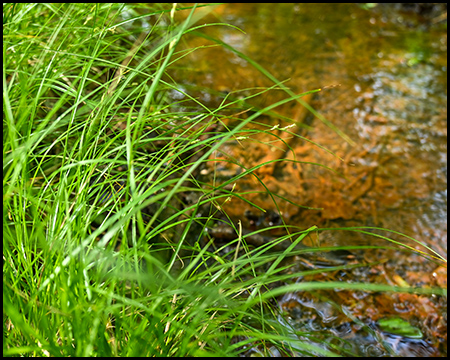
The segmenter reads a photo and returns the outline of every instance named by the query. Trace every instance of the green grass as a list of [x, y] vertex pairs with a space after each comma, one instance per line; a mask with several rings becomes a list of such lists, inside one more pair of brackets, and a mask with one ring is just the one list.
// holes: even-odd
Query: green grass
[[[339, 288], [445, 294], [445, 290], [400, 288], [379, 284], [321, 283], [299, 283], [267, 290], [270, 284], [288, 279], [280, 262], [308, 233], [318, 229], [291, 229], [294, 246], [282, 253], [271, 252], [266, 248], [249, 250], [237, 235], [242, 252], [220, 255], [198, 242], [208, 224], [217, 217], [217, 209], [229, 196], [246, 197], [227, 187], [243, 176], [249, 176], [262, 163], [215, 187], [199, 181], [197, 174], [213, 152], [230, 139], [245, 135], [249, 124], [262, 114], [287, 101], [300, 101], [303, 95], [287, 94], [286, 100], [259, 110], [225, 133], [208, 130], [213, 124], [222, 122], [223, 112], [243, 101], [230, 99], [216, 109], [209, 109], [193, 98], [199, 109], [186, 113], [174, 110], [177, 106], [167, 95], [169, 90], [178, 89], [175, 81], [168, 80], [167, 69], [188, 52], [177, 50], [177, 44], [185, 33], [198, 30], [196, 13], [192, 11], [183, 23], [175, 24], [170, 5], [142, 5], [139, 11], [129, 4], [3, 4], [3, 53], [3, 354], [25, 356], [190, 356], [208, 355], [229, 356], [244, 352], [244, 344], [274, 344], [285, 353], [332, 355], [331, 351], [302, 340], [276, 321], [276, 315], [267, 302], [275, 296], [289, 291]], [[143, 29], [136, 25], [148, 19], [147, 38], [131, 52]], [[211, 212], [197, 216], [199, 210], [210, 206]], [[276, 88], [287, 89], [272, 77]], [[188, 193], [194, 197], [190, 202], [183, 198]], [[255, 89], [256, 95], [269, 89]], [[305, 273], [289, 274], [292, 279]], [[346, 229], [363, 232], [369, 229]], [[272, 76], [261, 68], [263, 75]]]

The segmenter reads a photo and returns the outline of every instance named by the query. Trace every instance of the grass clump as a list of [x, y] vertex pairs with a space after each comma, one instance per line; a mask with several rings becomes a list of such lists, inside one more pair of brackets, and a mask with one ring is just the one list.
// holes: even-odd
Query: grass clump
[[[167, 92], [180, 89], [165, 76], [167, 68], [186, 53], [177, 51], [177, 44], [185, 33], [195, 29], [195, 5], [184, 22], [178, 25], [173, 22], [173, 9], [170, 5], [137, 7], [126, 4], [4, 4], [3, 61], [3, 155], [3, 294], [4, 308], [3, 354], [27, 356], [160, 356], [237, 355], [257, 340], [276, 345], [285, 353], [332, 355], [331, 351], [302, 340], [278, 322], [267, 302], [278, 294], [297, 289], [343, 287], [357, 288], [363, 285], [338, 283], [316, 284], [303, 283], [268, 291], [270, 284], [285, 279], [280, 262], [314, 227], [296, 232], [293, 246], [280, 253], [267, 252], [267, 248], [251, 250], [245, 248], [245, 236], [237, 238], [247, 252], [220, 255], [201, 243], [207, 225], [217, 217], [217, 208], [230, 196], [244, 197], [226, 186], [254, 169], [247, 169], [226, 183], [216, 187], [200, 182], [197, 174], [213, 152], [231, 138], [240, 136], [247, 125], [261, 114], [280, 104], [274, 104], [258, 111], [225, 133], [214, 130], [214, 125], [221, 122], [221, 112], [234, 101], [212, 110], [195, 100], [202, 111], [186, 113], [175, 111]], [[392, 290], [392, 287], [372, 285], [373, 291]], [[300, 99], [302, 95], [291, 94], [284, 102]], [[262, 265], [269, 269], [263, 273], [258, 270]]]

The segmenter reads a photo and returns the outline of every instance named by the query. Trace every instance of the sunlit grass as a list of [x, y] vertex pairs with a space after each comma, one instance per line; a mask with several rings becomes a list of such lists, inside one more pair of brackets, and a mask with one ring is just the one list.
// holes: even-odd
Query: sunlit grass
[[[176, 43], [194, 24], [194, 12], [181, 24], [174, 24], [170, 5], [144, 7], [145, 16], [127, 4], [4, 4], [3, 48], [4, 127], [3, 136], [3, 307], [4, 311], [3, 354], [26, 356], [231, 356], [243, 352], [245, 344], [260, 342], [278, 344], [287, 354], [296, 353], [328, 355], [332, 352], [295, 337], [285, 326], [276, 321], [276, 315], [266, 301], [289, 291], [342, 288], [370, 291], [413, 291], [417, 293], [445, 293], [439, 289], [398, 288], [380, 284], [298, 283], [265, 291], [269, 284], [305, 274], [299, 273], [286, 275], [280, 265], [282, 259], [295, 253], [295, 245], [316, 228], [292, 230], [293, 245], [284, 252], [270, 252], [270, 246], [251, 250], [245, 246], [245, 236], [236, 237], [244, 251], [228, 256], [213, 252], [199, 242], [208, 224], [216, 218], [217, 208], [232, 195], [245, 199], [245, 194], [226, 187], [264, 165], [258, 164], [218, 186], [201, 183], [196, 177], [198, 170], [226, 141], [246, 135], [247, 125], [280, 104], [301, 99], [305, 94], [292, 94], [284, 100], [257, 111], [226, 132], [205, 131], [221, 119], [221, 112], [237, 102], [230, 101], [215, 109], [209, 109], [194, 99], [202, 110], [190, 113], [172, 112], [173, 103], [166, 93], [177, 86], [164, 78], [167, 69], [182, 53], [177, 52]], [[132, 60], [123, 64], [143, 28], [130, 28], [129, 23], [148, 17], [152, 21], [148, 36], [132, 53]], [[212, 212], [198, 216], [199, 210], [209, 204]], [[196, 194], [189, 203], [184, 198], [185, 193]], [[274, 87], [281, 87], [282, 83], [275, 81]]]

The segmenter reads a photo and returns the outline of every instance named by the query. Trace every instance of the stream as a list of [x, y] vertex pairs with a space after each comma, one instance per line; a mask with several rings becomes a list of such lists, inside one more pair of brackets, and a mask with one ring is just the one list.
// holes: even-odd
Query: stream
[[[284, 221], [302, 228], [316, 225], [320, 228], [371, 226], [390, 229], [412, 236], [440, 254], [447, 253], [447, 30], [441, 16], [447, 6], [437, 4], [426, 7], [387, 4], [368, 9], [354, 4], [224, 4], [216, 7], [201, 23], [227, 23], [240, 28], [243, 32], [228, 26], [213, 25], [200, 30], [203, 34], [220, 40], [257, 62], [296, 94], [319, 88], [324, 89], [304, 100], [346, 135], [339, 134], [294, 101], [277, 107], [272, 114], [259, 117], [255, 127], [269, 127], [272, 131], [239, 141], [231, 141], [214, 158], [225, 158], [230, 155], [246, 167], [277, 158], [295, 159], [303, 162], [261, 167], [257, 173], [271, 191], [290, 200], [277, 202]], [[445, 297], [335, 290], [326, 292], [290, 293], [279, 298], [280, 321], [293, 330], [311, 333], [334, 346], [352, 351], [362, 356], [447, 356], [447, 301]], [[209, 107], [218, 106], [229, 93], [237, 97], [253, 94], [256, 88], [273, 86], [271, 81], [234, 52], [194, 33], [183, 37], [180, 48], [202, 47], [176, 62], [169, 70], [184, 91]], [[294, 280], [368, 282], [412, 286], [447, 286], [447, 269], [414, 254], [393, 250], [380, 252], [373, 251], [364, 255], [365, 261], [380, 261], [379, 265], [312, 275], [308, 278]], [[319, 238], [321, 245], [379, 245], [382, 240], [347, 231], [323, 231]], [[390, 333], [379, 329], [380, 320], [400, 316], [424, 334], [421, 338]], [[239, 173], [239, 167], [230, 163], [210, 164], [202, 170], [206, 180], [214, 172], [216, 181], [224, 181]], [[262, 108], [285, 98], [287, 94], [278, 88], [251, 99], [243, 108]], [[286, 118], [310, 125], [306, 128], [295, 127], [293, 131], [333, 152], [334, 156], [310, 142], [285, 138], [279, 128], [292, 125]], [[244, 211], [255, 211], [246, 203], [234, 199], [223, 206], [233, 220], [244, 219]], [[171, 96], [183, 111], [195, 110], [197, 104], [186, 99], [182, 93], [172, 90]], [[261, 189], [261, 184], [253, 177], [244, 177], [235, 184], [241, 191]], [[250, 193], [250, 200], [265, 209], [275, 210], [272, 197]], [[305, 265], [297, 259], [292, 263], [294, 272], [302, 269]], [[289, 151], [280, 151], [280, 137], [289, 144]], [[341, 176], [322, 167], [307, 163], [319, 163], [336, 170]], [[245, 352], [247, 356], [261, 352], [256, 346]], [[406, 242], [405, 238], [390, 232], [390, 238]], [[315, 209], [298, 208], [292, 202]], [[332, 304], [341, 303], [339, 312]], [[372, 332], [365, 330], [363, 324], [368, 325]], [[417, 243], [407, 243], [418, 249]], [[248, 221], [243, 227], [252, 227]]]

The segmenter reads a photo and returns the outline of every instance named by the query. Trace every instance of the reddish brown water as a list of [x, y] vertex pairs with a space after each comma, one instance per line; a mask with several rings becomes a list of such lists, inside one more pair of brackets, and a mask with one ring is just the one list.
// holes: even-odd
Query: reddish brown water
[[[282, 157], [326, 165], [344, 175], [340, 176], [319, 166], [288, 163], [282, 166], [260, 168], [257, 173], [271, 191], [301, 205], [323, 209], [306, 211], [280, 199], [278, 204], [285, 222], [302, 227], [378, 226], [411, 235], [444, 256], [447, 250], [447, 34], [442, 22], [442, 13], [435, 9], [423, 14], [393, 5], [366, 10], [356, 5], [292, 4], [236, 4], [219, 6], [200, 23], [224, 22], [239, 27], [244, 33], [230, 27], [216, 25], [203, 29], [203, 33], [227, 43], [257, 62], [296, 93], [335, 85], [305, 100], [351, 139], [348, 143], [317, 118], [312, 117], [295, 101], [275, 109], [276, 113], [313, 126], [307, 130], [292, 130], [334, 152], [342, 161], [306, 141], [291, 140], [276, 128], [265, 135], [228, 143], [224, 151], [248, 167], [265, 161]], [[447, 324], [446, 319], [446, 298], [408, 294], [360, 293], [345, 291], [288, 294], [278, 300], [283, 314], [279, 320], [295, 330], [313, 333], [337, 346], [346, 347], [361, 355], [380, 356], [388, 354], [381, 343], [384, 339], [397, 355], [422, 356], [446, 355]], [[200, 48], [173, 66], [172, 75], [185, 90], [209, 106], [218, 106], [227, 93], [247, 88], [235, 96], [254, 93], [251, 88], [272, 86], [272, 82], [235, 53], [222, 46]], [[309, 280], [359, 281], [397, 285], [446, 287], [446, 269], [413, 254], [396, 251], [364, 254], [367, 261], [384, 260], [379, 266], [316, 275]], [[376, 336], [364, 330], [361, 325], [342, 314], [343, 310], [375, 329], [378, 319], [398, 315], [422, 330], [424, 338], [416, 339], [378, 332]], [[382, 240], [342, 231], [320, 233], [320, 243], [328, 245], [379, 244]], [[253, 106], [262, 108], [288, 96], [282, 90], [272, 90], [242, 105], [241, 110]], [[233, 200], [224, 206], [234, 219], [242, 219], [248, 204]], [[218, 180], [235, 175], [238, 168], [221, 164], [204, 171], [215, 172]], [[195, 35], [183, 37], [183, 46], [188, 48], [214, 44], [208, 40]], [[238, 190], [257, 190], [262, 186], [252, 177], [245, 177], [236, 184]], [[284, 127], [292, 123], [274, 115], [257, 118], [271, 127]], [[272, 198], [259, 195], [249, 195], [252, 201], [266, 209], [275, 209]], [[280, 156], [282, 144], [276, 136], [283, 137], [292, 150]], [[197, 106], [192, 102], [184, 102], [185, 110]], [[332, 301], [340, 305], [340, 312], [330, 305]], [[406, 240], [393, 234], [386, 234], [394, 239]], [[184, 99], [182, 94], [174, 92], [173, 97]]]

